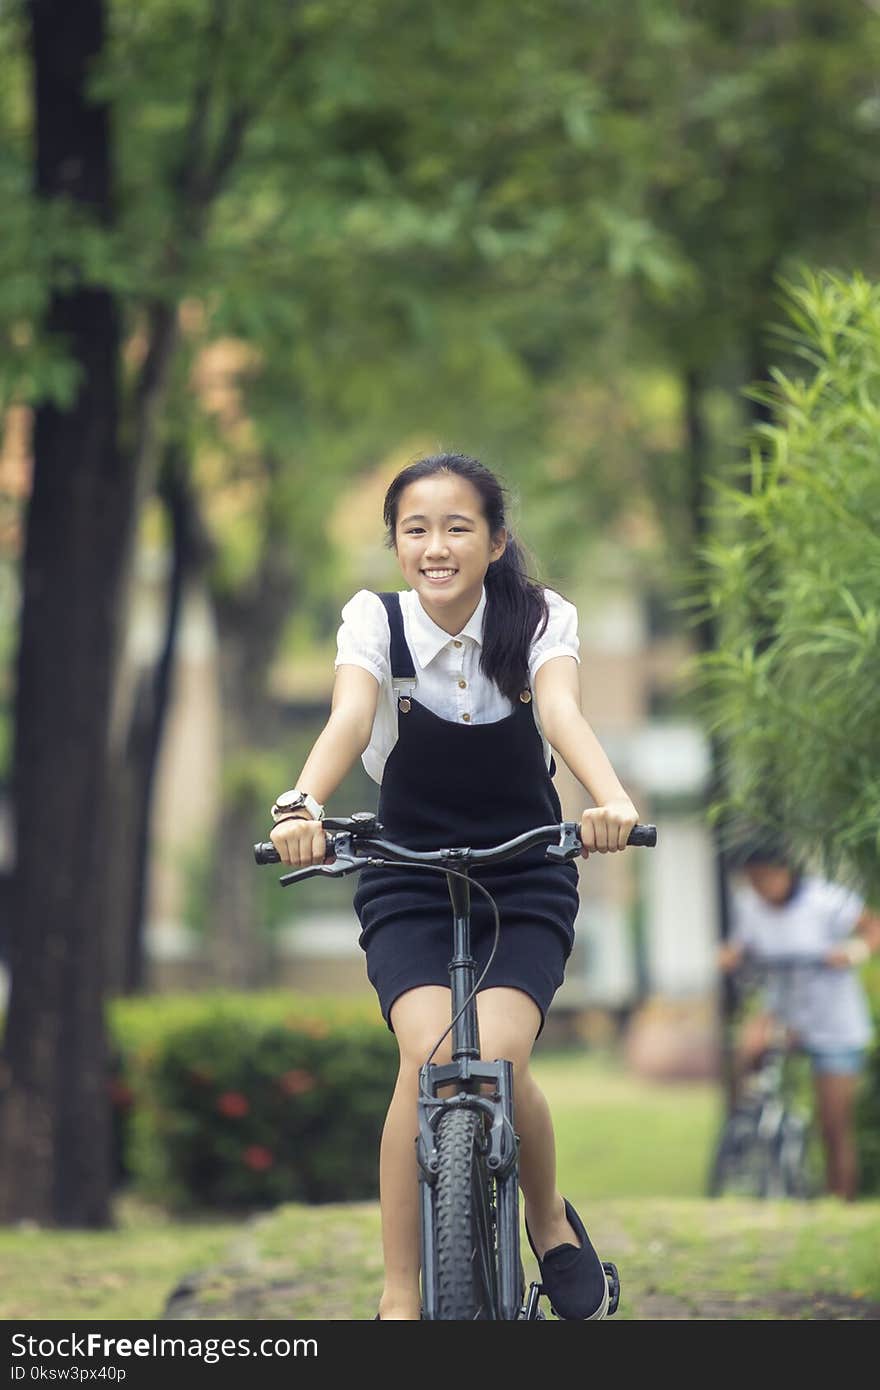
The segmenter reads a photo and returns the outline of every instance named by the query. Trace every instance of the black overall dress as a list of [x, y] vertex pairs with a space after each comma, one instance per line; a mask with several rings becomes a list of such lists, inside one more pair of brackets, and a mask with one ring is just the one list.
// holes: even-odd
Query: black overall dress
[[[548, 768], [527, 691], [508, 717], [475, 726], [441, 718], [412, 698], [416, 672], [405, 637], [399, 594], [379, 594], [389, 616], [391, 673], [398, 693], [398, 739], [385, 764], [377, 812], [388, 839], [415, 849], [458, 846], [489, 847], [533, 828], [562, 821], [560, 802]], [[565, 964], [573, 946], [578, 897], [578, 871], [573, 863], [553, 864], [541, 847], [497, 865], [471, 870], [473, 879], [484, 884], [497, 903], [501, 920], [500, 946], [481, 988], [512, 987], [526, 992], [541, 1010], [541, 1030], [549, 1004], [563, 980]], [[424, 985], [450, 986], [448, 968], [452, 953], [452, 908], [445, 876], [432, 870], [402, 867], [362, 869], [353, 901], [362, 928], [359, 943], [366, 953], [367, 972], [389, 1028], [392, 1004], [405, 991]], [[471, 940], [478, 978], [488, 958], [494, 935], [494, 915], [482, 892], [471, 889]]]

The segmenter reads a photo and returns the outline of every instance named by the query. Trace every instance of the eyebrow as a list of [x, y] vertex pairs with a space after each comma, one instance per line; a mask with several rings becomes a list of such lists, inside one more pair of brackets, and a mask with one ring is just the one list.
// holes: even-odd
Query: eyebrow
[[[400, 524], [401, 526], [413, 521], [425, 521], [429, 519], [422, 514], [414, 514], [403, 519]], [[454, 514], [448, 514], [444, 519], [448, 521], [455, 519], [464, 521], [473, 524], [473, 518], [462, 514]]]

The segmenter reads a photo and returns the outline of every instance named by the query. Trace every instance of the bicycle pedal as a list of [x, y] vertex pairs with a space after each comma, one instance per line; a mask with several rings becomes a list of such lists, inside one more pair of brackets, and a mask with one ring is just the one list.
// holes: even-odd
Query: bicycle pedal
[[607, 1316], [611, 1316], [617, 1311], [620, 1294], [620, 1282], [618, 1270], [614, 1263], [609, 1261], [602, 1261], [609, 1289], [609, 1302]]
[[546, 1316], [540, 1308], [539, 1300], [544, 1290], [541, 1284], [536, 1281], [530, 1285], [524, 1306], [519, 1316], [524, 1320], [546, 1320]]

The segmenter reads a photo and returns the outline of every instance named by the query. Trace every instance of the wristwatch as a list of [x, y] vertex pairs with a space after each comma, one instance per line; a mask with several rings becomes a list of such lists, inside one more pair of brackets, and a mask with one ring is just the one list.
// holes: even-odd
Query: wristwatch
[[294, 788], [280, 794], [271, 808], [271, 814], [274, 820], [282, 819], [300, 808], [306, 809], [314, 820], [321, 821], [324, 817], [324, 807], [313, 797], [304, 791]]

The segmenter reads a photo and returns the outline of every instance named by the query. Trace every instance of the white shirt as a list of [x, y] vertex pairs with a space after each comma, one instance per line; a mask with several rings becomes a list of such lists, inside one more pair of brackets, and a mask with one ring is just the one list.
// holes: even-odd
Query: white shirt
[[[850, 889], [814, 876], [804, 876], [792, 900], [778, 907], [767, 902], [747, 883], [733, 895], [732, 940], [741, 943], [758, 957], [762, 955], [793, 957], [823, 955], [850, 935], [864, 908], [864, 900]], [[818, 1049], [863, 1047], [872, 1037], [870, 1014], [860, 979], [851, 968], [805, 968], [780, 974], [769, 989], [768, 1006], [798, 1034], [806, 1046]]]
[[[392, 688], [390, 665], [390, 631], [386, 609], [376, 593], [361, 589], [344, 605], [337, 637], [336, 667], [345, 664], [357, 665], [373, 673], [381, 688], [370, 743], [362, 756], [364, 767], [373, 780], [381, 784], [385, 763], [398, 738], [398, 694], [412, 693], [419, 703], [443, 719], [474, 724], [491, 723], [510, 715], [514, 705], [479, 668], [486, 600], [485, 586], [476, 610], [460, 632], [453, 636], [438, 626], [426, 613], [415, 590], [400, 592], [404, 631], [416, 671], [416, 685], [411, 691]], [[537, 672], [546, 661], [558, 656], [570, 656], [580, 662], [576, 607], [551, 589], [544, 589], [550, 613], [545, 631], [531, 644], [527, 675], [531, 686]], [[549, 768], [552, 751], [541, 729], [536, 700], [530, 703], [544, 747], [545, 762]]]

